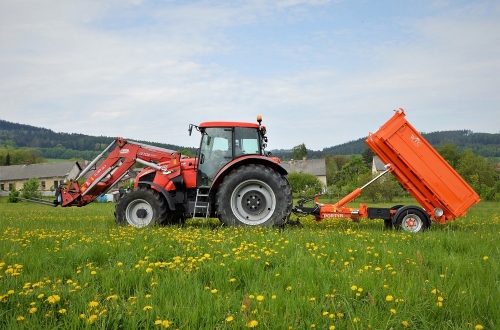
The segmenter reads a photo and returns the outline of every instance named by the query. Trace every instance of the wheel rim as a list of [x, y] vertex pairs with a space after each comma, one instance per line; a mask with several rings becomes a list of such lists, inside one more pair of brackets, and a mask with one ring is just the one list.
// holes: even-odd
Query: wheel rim
[[276, 198], [272, 189], [265, 183], [259, 180], [248, 180], [239, 184], [233, 191], [231, 198], [231, 209], [233, 214], [243, 223], [249, 225], [259, 225], [267, 221], [273, 214], [276, 204]]
[[405, 231], [412, 232], [418, 232], [422, 229], [423, 225], [423, 223], [422, 219], [418, 216], [414, 214], [407, 214], [402, 220], [401, 226]]
[[126, 209], [125, 214], [127, 222], [132, 226], [138, 228], [144, 227], [150, 224], [153, 218], [153, 210], [151, 205], [146, 201], [142, 199], [137, 199], [130, 202]]

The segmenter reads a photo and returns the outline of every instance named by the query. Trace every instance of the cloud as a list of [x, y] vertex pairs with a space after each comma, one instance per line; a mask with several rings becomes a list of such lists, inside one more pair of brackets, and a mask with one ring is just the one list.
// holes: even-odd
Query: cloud
[[0, 6], [0, 117], [7, 120], [65, 131], [96, 135], [120, 136], [190, 146], [198, 145], [197, 138], [187, 138], [187, 124], [213, 120], [254, 121], [257, 114], [263, 115], [269, 134], [271, 148], [290, 148], [304, 142], [308, 148], [319, 149], [359, 138], [376, 129], [391, 116], [394, 108], [405, 107], [409, 121], [420, 131], [430, 131], [467, 128], [475, 131], [498, 132], [499, 123], [500, 37], [499, 4], [485, 1], [460, 6], [450, 2], [427, 2], [420, 6], [320, 1], [243, 1], [216, 3], [201, 1], [186, 2], [106, 1], [37, 2], [4, 0]]

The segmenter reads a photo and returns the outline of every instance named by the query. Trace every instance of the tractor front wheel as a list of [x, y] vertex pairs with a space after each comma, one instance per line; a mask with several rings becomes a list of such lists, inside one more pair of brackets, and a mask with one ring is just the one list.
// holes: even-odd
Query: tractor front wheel
[[281, 226], [285, 224], [288, 219], [291, 212], [292, 204], [292, 197], [290, 187], [286, 178], [282, 176], [271, 168], [261, 165], [252, 164], [240, 167], [232, 171], [222, 182], [217, 193], [216, 210], [219, 218], [222, 224], [227, 225], [268, 226], [272, 225]]
[[149, 188], [143, 187], [133, 188], [132, 191], [123, 195], [116, 206], [116, 213], [115, 211], [116, 222], [120, 225], [130, 225], [136, 228], [140, 228], [160, 224], [163, 220], [167, 218], [167, 212], [168, 210], [164, 198], [159, 193]]

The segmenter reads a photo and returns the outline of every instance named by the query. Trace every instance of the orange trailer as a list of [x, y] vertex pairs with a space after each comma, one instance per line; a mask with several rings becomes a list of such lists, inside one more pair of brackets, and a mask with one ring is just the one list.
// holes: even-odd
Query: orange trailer
[[[303, 207], [304, 200], [298, 202], [299, 206], [294, 209], [295, 213], [307, 213], [315, 215], [317, 220], [328, 218], [348, 218], [355, 219], [360, 218], [383, 219], [387, 226], [392, 226], [413, 232], [417, 232], [430, 227], [431, 221], [442, 223], [464, 215], [469, 208], [480, 201], [480, 197], [439, 154], [405, 118], [405, 111], [401, 108], [375, 133], [370, 133], [365, 142], [386, 165], [387, 170], [362, 187], [358, 188], [335, 204], [320, 204], [316, 196], [316, 205], [312, 209]], [[376, 180], [387, 172], [391, 172], [396, 178], [422, 207], [397, 205], [390, 208], [372, 208], [363, 203], [356, 209], [346, 206], [350, 201], [359, 196], [364, 188]]]

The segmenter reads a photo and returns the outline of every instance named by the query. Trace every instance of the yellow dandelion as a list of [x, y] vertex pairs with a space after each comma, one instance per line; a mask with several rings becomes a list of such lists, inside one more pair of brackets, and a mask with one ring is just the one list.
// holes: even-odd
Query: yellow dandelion
[[218, 290], [216, 289], [212, 289], [211, 292], [212, 293], [214, 294], [218, 292]]
[[124, 265], [123, 264], [122, 262], [118, 262], [117, 265], [118, 266], [120, 267]]
[[387, 295], [386, 297], [386, 301], [391, 302], [394, 300], [393, 296], [391, 295]]
[[83, 314], [81, 314], [78, 316], [82, 319], [85, 319], [86, 315], [85, 317], [85, 314], [81, 313]]
[[162, 324], [162, 320], [156, 320], [155, 323], [155, 325], [161, 325]]
[[93, 272], [92, 270], [90, 274], [92, 275], [96, 275], [97, 273], [97, 272], [93, 270]]
[[65, 309], [61, 309], [57, 312], [60, 314], [66, 314], [67, 310]]
[[485, 261], [489, 259], [489, 257], [488, 256], [484, 256], [483, 259], [484, 261], [485, 259]]
[[292, 286], [287, 286], [286, 289], [287, 291], [291, 291], [292, 290]]
[[330, 325], [332, 326], [329, 326], [329, 330], [335, 330], [335, 326], [334, 325]]
[[28, 311], [31, 315], [32, 314], [36, 312], [37, 310], [37, 308], [35, 307], [31, 307], [33, 308], [29, 308]]
[[21, 321], [25, 319], [23, 316], [18, 316], [17, 319], [17, 321]]
[[262, 295], [258, 295], [257, 298], [258, 301], [263, 301], [264, 300], [264, 296]]
[[114, 294], [116, 295], [111, 295], [106, 298], [107, 301], [112, 300], [116, 300], [118, 299], [118, 295]]
[[405, 327], [405, 328], [409, 326], [409, 322], [405, 320], [400, 323]]
[[272, 295], [271, 298], [271, 299], [275, 299], [278, 297], [276, 295]]
[[311, 297], [310, 299], [309, 297], [309, 302], [312, 302], [316, 300], [316, 298], [315, 297]]
[[481, 325], [481, 324], [477, 324], [475, 327], [476, 330], [481, 330], [485, 328]]
[[148, 305], [144, 307], [143, 310], [143, 311], [147, 311], [153, 309], [151, 308], [153, 307]]
[[100, 305], [99, 304], [97, 301], [92, 301], [87, 305], [91, 308], [94, 308]]
[[227, 322], [230, 322], [234, 320], [233, 316], [228, 316], [226, 319]]
[[60, 302], [60, 296], [58, 295], [53, 295], [49, 296], [46, 300], [48, 303], [53, 305], [57, 303], [59, 300]]
[[87, 320], [89, 324], [93, 324], [97, 319], [97, 315], [92, 315], [87, 319], [89, 320]]
[[356, 291], [357, 290], [357, 286], [356, 285], [352, 285], [351, 288], [352, 291]]
[[36, 297], [39, 299], [43, 299], [44, 298], [44, 294], [42, 294], [44, 293], [40, 294]]
[[258, 321], [254, 320], [250, 320], [252, 321], [248, 322], [246, 326], [252, 328], [256, 327], [258, 325]]
[[230, 283], [231, 281], [231, 283], [236, 281], [236, 279], [235, 278], [231, 278], [229, 281]]
[[165, 319], [162, 323], [162, 326], [166, 328], [170, 327], [170, 326], [173, 322], [166, 320]]
[[396, 314], [396, 310], [394, 309], [390, 309], [390, 311], [392, 314]]
[[443, 305], [444, 304], [440, 301], [439, 301], [435, 304], [439, 307], [442, 307]]

